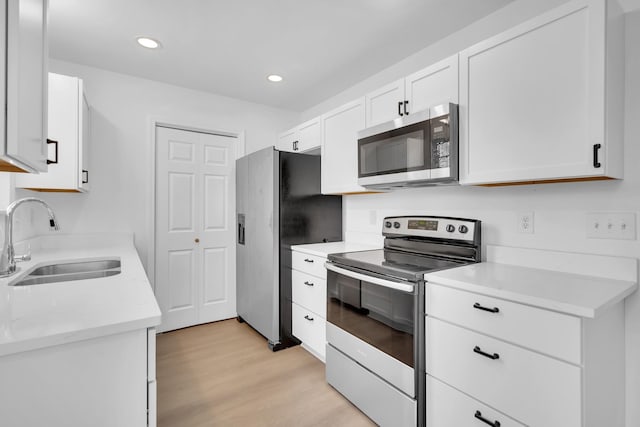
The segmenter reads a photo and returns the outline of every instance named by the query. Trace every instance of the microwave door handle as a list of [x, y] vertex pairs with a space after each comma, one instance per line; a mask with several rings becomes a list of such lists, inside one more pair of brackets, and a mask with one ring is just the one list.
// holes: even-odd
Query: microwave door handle
[[367, 282], [408, 293], [412, 293], [414, 290], [414, 286], [412, 285], [402, 283], [370, 276], [335, 266], [335, 265], [327, 262], [325, 265], [326, 269], [351, 278]]

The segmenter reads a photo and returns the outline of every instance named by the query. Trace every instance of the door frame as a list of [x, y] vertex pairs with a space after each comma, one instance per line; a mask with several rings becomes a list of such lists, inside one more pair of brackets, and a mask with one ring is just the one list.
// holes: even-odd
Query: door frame
[[148, 220], [148, 225], [147, 266], [147, 275], [151, 284], [154, 295], [156, 291], [155, 280], [155, 275], [156, 255], [155, 250], [156, 236], [155, 234], [156, 228], [156, 157], [157, 153], [156, 128], [160, 126], [180, 130], [225, 136], [236, 137], [238, 145], [236, 152], [236, 159], [245, 155], [245, 131], [224, 130], [212, 123], [193, 122], [187, 119], [170, 118], [162, 117], [149, 117], [148, 130], [147, 128], [150, 153], [150, 172], [148, 190], [147, 211], [145, 215]]

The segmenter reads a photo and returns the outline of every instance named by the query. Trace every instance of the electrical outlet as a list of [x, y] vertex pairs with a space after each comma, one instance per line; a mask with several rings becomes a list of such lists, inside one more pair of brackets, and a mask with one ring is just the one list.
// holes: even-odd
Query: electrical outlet
[[636, 240], [636, 224], [635, 213], [616, 213], [606, 212], [604, 213], [587, 213], [586, 218], [586, 234], [588, 238], [609, 239]]
[[521, 212], [517, 214], [517, 228], [520, 233], [527, 233], [531, 234], [534, 233], [534, 212]]

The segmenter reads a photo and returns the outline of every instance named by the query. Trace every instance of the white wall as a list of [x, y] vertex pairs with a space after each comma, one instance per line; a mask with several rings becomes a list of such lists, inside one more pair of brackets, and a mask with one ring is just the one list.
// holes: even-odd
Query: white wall
[[[478, 42], [510, 28], [526, 20], [569, 0], [517, 0], [459, 31], [433, 44], [395, 64], [375, 74], [342, 92], [307, 110], [302, 113], [302, 119], [307, 120], [322, 114], [380, 87], [394, 81], [452, 55]], [[424, 25], [428, 25], [427, 18]]]
[[[79, 77], [83, 79], [88, 100], [92, 108], [91, 151], [90, 179], [93, 187], [89, 194], [37, 193], [26, 190], [16, 190], [16, 197], [38, 196], [51, 204], [58, 218], [63, 233], [126, 231], [135, 233], [135, 243], [143, 264], [147, 265], [152, 177], [152, 144], [150, 120], [156, 118], [176, 124], [195, 125], [201, 128], [215, 130], [245, 131], [246, 153], [274, 144], [278, 133], [298, 121], [300, 114], [251, 103], [66, 62], [50, 61], [50, 71]], [[46, 217], [40, 208], [23, 212], [16, 228], [17, 239], [48, 232]], [[33, 223], [33, 227], [25, 228], [25, 224]]]
[[[640, 258], [640, 240], [627, 241], [586, 239], [586, 212], [614, 211], [619, 212], [635, 212], [637, 227], [640, 214], [640, 122], [640, 53], [636, 43], [640, 38], [640, 10], [626, 14], [626, 83], [625, 140], [625, 177], [624, 181], [570, 183], [505, 187], [437, 187], [401, 190], [385, 194], [344, 196], [345, 216], [345, 236], [347, 240], [381, 243], [382, 218], [387, 215], [443, 215], [476, 218], [483, 220], [483, 244], [492, 244]], [[481, 21], [427, 48], [397, 65], [381, 72], [342, 93], [303, 113], [303, 118], [309, 118], [363, 95], [368, 91], [426, 66], [562, 2], [549, 0], [543, 2], [517, 1]], [[637, 292], [626, 300], [627, 426], [640, 426], [640, 316], [640, 293]], [[516, 213], [530, 210], [534, 215], [534, 234], [521, 234], [516, 229]]]

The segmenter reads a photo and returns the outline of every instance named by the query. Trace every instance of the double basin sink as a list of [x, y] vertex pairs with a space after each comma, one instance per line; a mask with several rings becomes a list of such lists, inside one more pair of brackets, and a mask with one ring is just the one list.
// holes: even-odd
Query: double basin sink
[[24, 286], [60, 282], [101, 278], [117, 275], [121, 273], [121, 260], [117, 257], [80, 261], [59, 262], [43, 265], [37, 267], [8, 285], [15, 286]]

